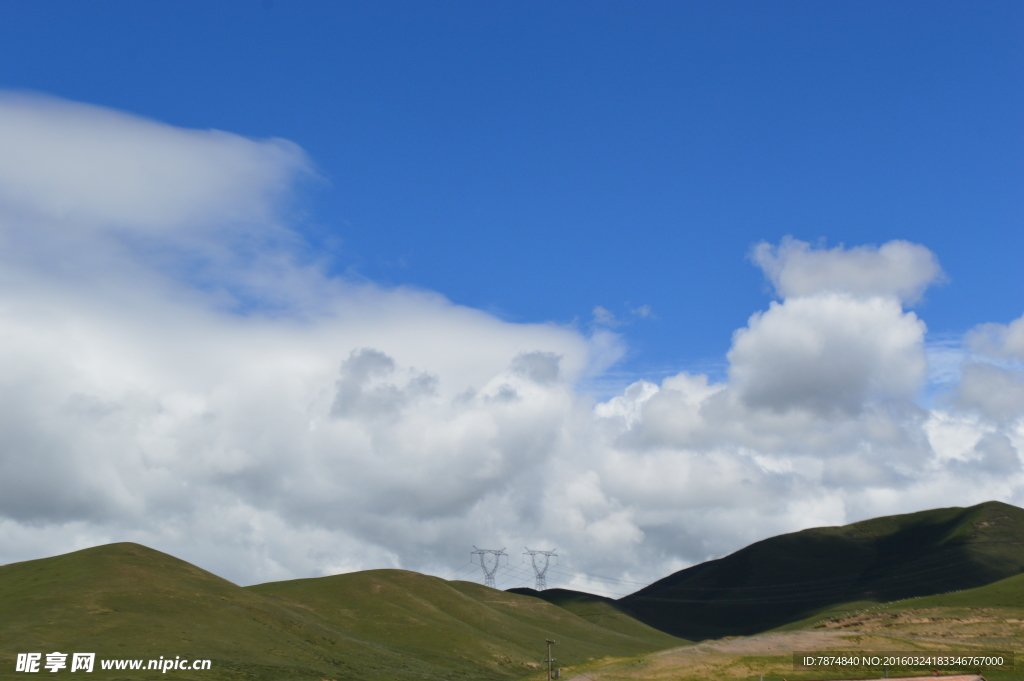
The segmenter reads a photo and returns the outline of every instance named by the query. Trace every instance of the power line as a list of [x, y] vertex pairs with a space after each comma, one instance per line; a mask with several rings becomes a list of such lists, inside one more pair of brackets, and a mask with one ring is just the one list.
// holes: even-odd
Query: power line
[[534, 576], [532, 572], [516, 566], [506, 565], [501, 567], [501, 573], [503, 580], [500, 588], [506, 589], [510, 583], [519, 586], [526, 586]]
[[[454, 571], [448, 576], [444, 578], [447, 581], [451, 581], [456, 579], [460, 579], [468, 574], [467, 568], [475, 568], [476, 564], [469, 562]], [[460, 575], [460, 574], [466, 571], [465, 573]]]
[[[870, 582], [879, 581], [877, 586], [887, 590], [910, 582], [922, 586], [942, 583], [944, 579], [960, 574], [960, 568], [975, 562], [969, 555], [949, 555], [962, 547], [946, 547], [938, 553], [892, 566], [893, 573], [876, 564], [864, 571], [788, 582], [778, 582], [760, 585], [710, 586], [667, 586], [666, 591], [674, 596], [663, 597], [635, 595], [635, 599], [665, 602], [735, 604], [771, 604], [813, 601], [862, 584], [868, 588]], [[536, 590], [541, 591], [547, 588], [547, 575], [553, 574], [567, 580], [581, 577], [612, 584], [645, 588], [648, 584], [588, 573], [569, 566], [558, 565], [556, 551], [525, 550], [524, 556], [530, 554], [533, 572], [509, 565], [504, 550], [488, 550], [475, 548], [472, 556], [480, 556], [480, 563], [472, 561], [455, 571], [454, 575], [478, 564], [485, 570], [485, 585], [495, 587], [496, 575], [503, 589], [527, 585], [530, 577], [534, 577]], [[1002, 544], [1017, 544], [1021, 542], [997, 540], [971, 543]], [[633, 595], [608, 592], [613, 598]], [[728, 597], [716, 599], [715, 594]], [[507, 561], [502, 565], [501, 556]]]
[[553, 565], [550, 569], [556, 572], [560, 572], [567, 573], [571, 576], [582, 576], [594, 580], [626, 585], [633, 585], [641, 587], [646, 587], [651, 583], [646, 583], [636, 582], [597, 575], [593, 574], [567, 566]]

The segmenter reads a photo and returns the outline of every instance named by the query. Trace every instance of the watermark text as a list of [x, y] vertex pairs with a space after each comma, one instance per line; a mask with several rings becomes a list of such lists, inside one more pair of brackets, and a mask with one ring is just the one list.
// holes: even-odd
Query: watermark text
[[[15, 672], [36, 673], [45, 671], [53, 673], [63, 671], [92, 673], [96, 668], [96, 653], [64, 653], [56, 651], [49, 653], [17, 653]], [[161, 656], [157, 659], [132, 659], [116, 658], [99, 660], [99, 670], [155, 670], [164, 673], [183, 670], [200, 671], [211, 669], [211, 659], [188, 659], [179, 655], [173, 658]]]

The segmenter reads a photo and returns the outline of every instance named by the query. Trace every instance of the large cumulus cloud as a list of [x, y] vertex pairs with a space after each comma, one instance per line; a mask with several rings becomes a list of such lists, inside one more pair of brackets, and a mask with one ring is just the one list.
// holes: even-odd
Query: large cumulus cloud
[[825, 414], [837, 411], [853, 413], [863, 409], [867, 403], [881, 399], [906, 400], [914, 397], [927, 371], [922, 345], [925, 327], [913, 314], [904, 314], [896, 300], [882, 297], [859, 299], [845, 293], [826, 293], [788, 299], [781, 304], [773, 303], [767, 312], [752, 316], [747, 327], [736, 332], [730, 353], [730, 381], [745, 403], [755, 408], [763, 407], [778, 411], [806, 409]]
[[599, 417], [616, 422], [613, 487], [622, 497], [645, 500], [637, 519], [650, 537], [658, 533], [690, 548], [693, 559], [701, 546], [710, 557], [736, 548], [746, 527], [750, 539], [802, 525], [831, 523], [923, 508], [976, 503], [991, 498], [1022, 502], [1021, 452], [1024, 378], [1016, 368], [988, 360], [1013, 356], [1017, 320], [1008, 326], [986, 325], [969, 333], [958, 386], [935, 401], [929, 395], [925, 323], [902, 305], [919, 300], [927, 285], [943, 278], [935, 256], [922, 246], [895, 241], [880, 247], [817, 249], [789, 238], [776, 247], [760, 243], [752, 254], [783, 300], [751, 316], [747, 326], [734, 333], [727, 382], [712, 385], [706, 376], [682, 374], [664, 380], [660, 386], [641, 381], [595, 410]]
[[[655, 384], [642, 380], [598, 404], [578, 388], [613, 363], [623, 348], [619, 336], [545, 324], [510, 324], [427, 291], [383, 288], [326, 276], [293, 227], [293, 186], [316, 173], [306, 153], [284, 140], [251, 140], [224, 132], [184, 130], [105, 109], [34, 96], [2, 95], [0, 107], [0, 562], [29, 558], [108, 541], [135, 540], [169, 551], [243, 583], [389, 565], [445, 573], [466, 562], [471, 546], [557, 548], [573, 569], [640, 582], [777, 532], [895, 512], [996, 498], [1021, 503], [1022, 380], [1016, 367], [1019, 321], [972, 332], [961, 380], [935, 407], [922, 407], [928, 372], [925, 323], [905, 308], [942, 276], [936, 257], [922, 245], [894, 242], [877, 247], [819, 249], [791, 239], [752, 251], [780, 296], [733, 337], [726, 382], [684, 372]], [[622, 593], [632, 588], [576, 573], [571, 586]]]

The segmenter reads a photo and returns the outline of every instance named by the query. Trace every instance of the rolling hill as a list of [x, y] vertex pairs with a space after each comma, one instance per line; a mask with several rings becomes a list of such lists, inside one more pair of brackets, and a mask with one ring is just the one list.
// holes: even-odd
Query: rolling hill
[[363, 639], [378, 642], [414, 658], [465, 671], [466, 675], [479, 674], [482, 667], [523, 675], [533, 671], [544, 654], [543, 642], [549, 637], [558, 641], [558, 659], [565, 664], [606, 656], [630, 656], [687, 643], [637, 622], [628, 633], [595, 623], [541, 599], [500, 591], [470, 582], [445, 580], [403, 570], [373, 570], [319, 578], [294, 580], [248, 587], [253, 591], [290, 606], [309, 610], [336, 628]]
[[[112, 544], [45, 559], [0, 566], [0, 679], [23, 677], [14, 671], [14, 657], [19, 652], [96, 652], [98, 659], [150, 659], [179, 655], [213, 661], [211, 671], [173, 673], [177, 679], [396, 679], [509, 681], [539, 672], [546, 638], [556, 639], [558, 665], [578, 668], [596, 665], [601, 658], [626, 659], [685, 644], [684, 640], [753, 634], [770, 630], [811, 631], [840, 635], [850, 631], [889, 632], [907, 630], [921, 637], [965, 636], [964, 641], [1024, 636], [1024, 594], [1024, 510], [991, 501], [971, 508], [950, 508], [875, 519], [841, 527], [816, 528], [764, 540], [724, 558], [680, 571], [618, 601], [566, 589], [497, 591], [471, 582], [449, 581], [401, 570], [379, 570], [240, 587], [179, 559], [136, 544]], [[156, 671], [102, 671], [97, 664], [96, 678], [148, 679], [163, 675]]]
[[777, 631], [813, 630], [860, 631], [880, 631], [908, 633], [924, 638], [931, 637], [946, 639], [951, 638], [950, 629], [956, 629], [959, 638], [978, 638], [994, 645], [1016, 647], [1024, 637], [1024, 573], [975, 588], [878, 604], [849, 603], [831, 607], [804, 620], [780, 627]]
[[[568, 664], [606, 655], [633, 655], [683, 643], [638, 624], [636, 636], [605, 628], [545, 601], [464, 582], [451, 582], [401, 570], [379, 570], [243, 588], [173, 557], [136, 544], [124, 543], [97, 547], [60, 556], [0, 566], [0, 678], [24, 678], [14, 670], [17, 652], [95, 652], [98, 660], [117, 658], [148, 659], [177, 656], [212, 660], [211, 671], [173, 672], [177, 679], [492, 679], [496, 681], [521, 677], [539, 668], [546, 637], [558, 640], [558, 659]], [[101, 671], [97, 662], [95, 678], [146, 679], [164, 676], [154, 671]]]
[[644, 624], [624, 612], [614, 599], [578, 591], [556, 588], [539, 591], [526, 587], [508, 589], [508, 593], [513, 593], [540, 598], [602, 627], [630, 636], [650, 640], [656, 636], [666, 637], [664, 641], [666, 647], [680, 644], [677, 639]]
[[[335, 668], [348, 670], [357, 678], [377, 666], [400, 668], [399, 677], [431, 672], [430, 666], [338, 633], [313, 618], [307, 617], [180, 560], [136, 544], [124, 543], [97, 547], [59, 556], [0, 567], [0, 678], [14, 678], [14, 659], [16, 652], [96, 652], [98, 658], [154, 658], [179, 655], [213, 660], [212, 670], [195, 674], [206, 678], [268, 678], [286, 675], [295, 678], [323, 678]], [[156, 678], [152, 672], [118, 673], [118, 678]]]
[[917, 676], [923, 681], [936, 678], [931, 668], [890, 666], [793, 668], [793, 652], [799, 650], [851, 656], [882, 651], [901, 651], [911, 656], [926, 654], [1000, 656], [1015, 653], [1016, 659], [1005, 666], [973, 667], [948, 666], [937, 670], [942, 674], [982, 673], [988, 681], [1019, 681], [1020, 647], [1024, 637], [1024, 573], [974, 588], [883, 603], [860, 601], [833, 605], [805, 619], [750, 637], [726, 637], [629, 659], [600, 660], [564, 670], [567, 681], [699, 681], [710, 679], [781, 681], [820, 681], [824, 679], [877, 678], [884, 676]]
[[622, 611], [655, 628], [685, 639], [697, 640], [758, 633], [801, 620], [842, 604], [886, 602], [977, 587], [1024, 572], [1024, 509], [998, 502], [988, 502], [968, 508], [947, 508], [879, 518], [839, 527], [815, 528], [762, 540], [730, 555], [677, 572], [615, 602]]

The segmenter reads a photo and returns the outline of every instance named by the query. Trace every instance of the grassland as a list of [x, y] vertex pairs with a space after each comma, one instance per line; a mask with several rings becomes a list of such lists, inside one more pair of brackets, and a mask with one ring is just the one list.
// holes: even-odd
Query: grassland
[[555, 605], [533, 597], [499, 591], [470, 582], [450, 582], [412, 572], [396, 570], [374, 570], [321, 578], [289, 581], [256, 586], [249, 589], [289, 606], [308, 609], [337, 629], [364, 640], [376, 641], [412, 657], [478, 675], [486, 668], [501, 676], [521, 676], [530, 673], [544, 656], [543, 643], [548, 637], [559, 641], [560, 656], [567, 663], [580, 663], [589, 659], [657, 650], [686, 643], [637, 622], [628, 634], [593, 622]]
[[[1019, 653], [1024, 629], [1024, 510], [992, 502], [967, 509], [946, 509], [878, 519], [838, 528], [819, 528], [765, 540], [725, 558], [682, 571], [620, 601], [567, 590], [501, 592], [474, 583], [444, 580], [402, 570], [380, 570], [241, 587], [180, 560], [136, 544], [112, 544], [61, 556], [0, 567], [0, 679], [27, 678], [13, 670], [17, 652], [96, 652], [98, 659], [153, 659], [178, 655], [213, 661], [210, 672], [170, 672], [174, 678], [213, 681], [267, 679], [437, 681], [540, 679], [545, 639], [555, 639], [556, 665], [581, 681], [734, 679], [771, 681], [881, 676], [880, 670], [794, 670], [792, 652], [835, 650], [855, 652], [1010, 650]], [[158, 672], [97, 670], [90, 678], [136, 680], [166, 677]], [[649, 623], [706, 640], [696, 646], [650, 627]], [[984, 670], [990, 681], [1018, 679], [1016, 671]], [[648, 625], [630, 617], [641, 610]]]
[[652, 628], [625, 613], [615, 599], [572, 590], [557, 588], [549, 589], [539, 592], [531, 588], [512, 588], [508, 592], [540, 598], [604, 628], [632, 637], [661, 642], [665, 648], [679, 645], [679, 639]]
[[799, 651], [844, 651], [848, 654], [889, 651], [966, 653], [990, 651], [1015, 652], [1015, 669], [977, 669], [990, 681], [1020, 680], [1024, 651], [1024, 574], [974, 589], [885, 603], [861, 602], [840, 604], [803, 621], [791, 623], [776, 630], [747, 637], [730, 637], [641, 656], [591, 662], [566, 670], [565, 678], [583, 681], [694, 681], [712, 678], [724, 681], [756, 681], [762, 674], [765, 681], [800, 681], [808, 679], [877, 678], [884, 674], [931, 675], [933, 670], [917, 668], [806, 670], [793, 669], [793, 653]]
[[[153, 659], [178, 655], [213, 661], [209, 672], [169, 672], [177, 679], [369, 679], [479, 679], [499, 681], [519, 678], [540, 667], [546, 637], [559, 640], [559, 657], [574, 665], [606, 655], [627, 656], [653, 651], [681, 642], [643, 627], [631, 635], [608, 629], [540, 599], [498, 591], [467, 582], [451, 582], [406, 571], [380, 570], [243, 588], [175, 558], [139, 545], [127, 543], [98, 547], [61, 556], [0, 567], [0, 679], [27, 677], [14, 671], [17, 652], [96, 652], [98, 659], [123, 658]], [[152, 672], [97, 671], [91, 678], [150, 679], [166, 675]]]

